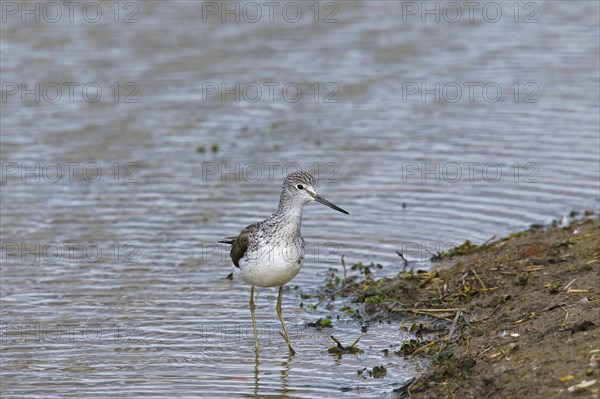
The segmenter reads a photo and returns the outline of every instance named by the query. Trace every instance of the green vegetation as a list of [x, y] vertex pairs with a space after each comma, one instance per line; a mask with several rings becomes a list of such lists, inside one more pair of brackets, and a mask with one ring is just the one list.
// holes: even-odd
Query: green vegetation
[[336, 345], [328, 349], [328, 353], [339, 356], [338, 358], [345, 354], [358, 354], [364, 352], [360, 348], [356, 346], [362, 335], [357, 338], [351, 345], [345, 346], [335, 337], [332, 334], [330, 337], [336, 344]]
[[368, 375], [368, 376], [374, 378], [384, 378], [387, 373], [387, 369], [382, 365], [380, 366], [376, 366], [369, 370], [366, 367], [357, 371], [357, 375], [366, 378], [364, 374], [366, 370]]
[[320, 328], [329, 328], [333, 327], [331, 318], [328, 315], [327, 317], [323, 319], [319, 319], [318, 323]]
[[453, 258], [451, 257], [466, 255], [474, 253], [481, 246], [474, 244], [472, 244], [470, 240], [466, 240], [464, 243], [458, 246], [451, 248], [447, 251], [441, 253], [440, 256], [442, 258]]

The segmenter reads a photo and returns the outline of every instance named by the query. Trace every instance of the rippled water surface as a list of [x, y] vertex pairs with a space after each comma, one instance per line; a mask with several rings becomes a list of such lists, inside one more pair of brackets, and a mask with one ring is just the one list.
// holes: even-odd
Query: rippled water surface
[[[598, 3], [585, 1], [533, 2], [537, 24], [522, 21], [534, 10], [519, 2], [518, 23], [509, 3], [500, 2], [504, 17], [493, 24], [477, 13], [472, 23], [465, 14], [457, 23], [421, 21], [420, 14], [403, 16], [401, 1], [322, 2], [317, 24], [310, 3], [299, 3], [305, 14], [296, 24], [275, 15], [275, 22], [225, 22], [212, 15], [203, 20], [201, 1], [115, 3], [120, 12], [116, 23], [113, 3], [98, 3], [104, 14], [95, 24], [76, 13], [71, 24], [66, 7], [58, 23], [22, 21], [20, 12], [4, 9], [0, 40], [3, 93], [1, 117], [2, 169], [1, 201], [2, 279], [2, 395], [7, 398], [98, 397], [360, 397], [385, 397], [424, 370], [425, 364], [382, 353], [408, 339], [398, 323], [371, 325], [359, 344], [364, 353], [338, 358], [327, 353], [331, 333], [347, 344], [360, 335], [361, 326], [339, 311], [347, 302], [339, 298], [331, 305], [312, 296], [324, 282], [328, 268], [339, 268], [341, 254], [349, 264], [360, 261], [383, 263], [379, 275], [396, 273], [402, 268], [395, 251], [402, 250], [413, 262], [425, 261], [431, 253], [468, 239], [478, 242], [571, 212], [599, 208], [599, 155]], [[260, 358], [254, 356], [248, 301], [249, 289], [236, 275], [226, 280], [232, 268], [226, 249], [213, 243], [270, 214], [276, 207], [283, 172], [298, 165], [319, 173], [321, 194], [352, 213], [348, 217], [317, 204], [307, 205], [302, 230], [308, 246], [304, 268], [285, 292], [283, 308], [298, 354], [290, 358], [278, 332], [274, 289], [258, 289], [257, 312], [261, 336]], [[206, 95], [215, 87], [235, 88], [236, 81], [249, 89], [238, 102], [234, 95]], [[103, 90], [99, 102], [84, 101], [79, 89], [92, 81]], [[283, 99], [280, 88], [287, 84], [300, 85], [303, 94], [297, 103]], [[31, 89], [38, 82], [47, 89], [36, 102], [35, 94], [10, 93], [23, 82]], [[385, 364], [388, 375], [379, 380], [356, 371]], [[439, 83], [442, 97], [437, 103], [434, 94], [406, 94], [424, 83], [429, 90]], [[319, 331], [307, 324], [331, 314], [335, 328]], [[481, 91], [487, 83], [491, 99], [497, 86], [503, 90], [497, 102], [486, 101]], [[62, 97], [51, 103], [54, 96], [49, 81], [63, 87]], [[78, 82], [72, 103], [65, 82]], [[259, 102], [249, 102], [257, 85], [263, 89]], [[270, 102], [266, 82], [279, 83]], [[121, 22], [134, 10], [137, 23]], [[321, 21], [334, 10], [336, 22]], [[458, 85], [463, 95], [453, 103]], [[474, 87], [472, 102], [466, 81]]]

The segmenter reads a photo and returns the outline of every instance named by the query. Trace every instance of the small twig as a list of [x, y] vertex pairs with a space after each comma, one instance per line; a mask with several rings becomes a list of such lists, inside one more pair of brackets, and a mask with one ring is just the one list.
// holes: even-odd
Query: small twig
[[344, 259], [344, 255], [342, 255], [341, 259], [342, 267], [343, 265], [344, 279], [348, 278], [347, 277], [347, 271], [346, 264]]
[[487, 348], [478, 354], [479, 358], [480, 357], [485, 353], [489, 351], [495, 347], [491, 346]]
[[495, 249], [499, 248], [505, 245], [508, 241], [506, 240], [504, 241], [502, 241], [497, 244], [494, 245]]
[[578, 279], [576, 278], [575, 278], [569, 282], [563, 289], [564, 291], [565, 289], [565, 291], [569, 289], [572, 284]]
[[533, 266], [531, 267], [525, 267], [523, 270], [523, 271], [530, 272], [541, 270], [543, 270], [546, 268], [542, 266]]
[[585, 238], [591, 237], [595, 235], [592, 233], [588, 233], [590, 234], [579, 235], [573, 238], [573, 240], [579, 240]]
[[401, 252], [397, 251], [396, 252], [403, 261], [403, 272], [404, 272], [409, 264], [409, 262], [404, 256]]
[[548, 311], [550, 311], [564, 306], [567, 303], [555, 304], [551, 303], [551, 304], [547, 306], [547, 307], [542, 310], [543, 312]]
[[441, 308], [430, 308], [432, 309], [426, 308], [421, 308], [393, 309], [393, 308], [390, 310], [395, 311], [401, 311], [422, 312], [452, 312], [463, 311], [463, 309], [461, 308], [449, 308], [445, 309]]
[[465, 279], [468, 275], [469, 272], [467, 271], [466, 273], [461, 276], [461, 280], [463, 288], [465, 285]]
[[340, 354], [349, 353], [353, 354], [363, 352], [356, 345], [361, 338], [362, 338], [363, 334], [361, 334], [352, 344], [348, 346], [344, 346], [339, 340], [332, 335], [329, 337], [336, 343], [337, 347], [336, 349], [330, 348], [329, 352], [332, 353], [332, 351], [335, 353]]
[[460, 316], [462, 312], [460, 310], [458, 311], [457, 311], [452, 325], [448, 334], [448, 340], [451, 341], [455, 331], [456, 326], [458, 322]]
[[467, 339], [467, 346], [465, 350], [461, 356], [462, 357], [463, 357], [469, 353], [471, 344], [471, 336], [468, 336]]
[[469, 270], [474, 274], [477, 279], [482, 286], [483, 290], [486, 290], [487, 288], [480, 278], [479, 277], [477, 273], [476, 273], [474, 269]]
[[399, 312], [410, 312], [416, 314], [423, 315], [439, 319], [442, 319], [451, 323], [453, 320], [443, 316], [436, 314], [437, 313], [446, 313], [453, 312], [462, 311], [462, 309], [418, 309], [419, 308], [413, 309], [394, 309], [393, 307], [388, 311]]
[[423, 376], [420, 376], [416, 379], [408, 386], [407, 391], [408, 396], [411, 397], [412, 395], [411, 389], [419, 383], [422, 377]]
[[413, 313], [421, 315], [423, 315], [439, 319], [442, 319], [446, 321], [451, 322], [452, 320], [446, 317], [440, 316], [433, 313], [420, 312], [416, 311], [417, 312], [413, 312]]
[[365, 334], [361, 334], [349, 347], [349, 348], [354, 347], [355, 347], [355, 346], [364, 335]]
[[436, 270], [433, 271], [428, 273], [428, 276], [426, 280], [419, 284], [419, 288], [423, 288], [424, 287], [431, 282], [434, 278], [439, 277], [439, 273]]
[[332, 335], [329, 337], [337, 344], [338, 348], [343, 349], [344, 347], [339, 340]]
[[427, 344], [419, 348], [412, 352], [411, 357], [418, 353], [419, 352], [429, 347], [434, 345], [440, 341], [439, 339], [435, 339], [433, 340]]
[[479, 245], [479, 247], [482, 247], [486, 245], [495, 239], [496, 239], [497, 236], [495, 235], [493, 236], [483, 243], [484, 244]]

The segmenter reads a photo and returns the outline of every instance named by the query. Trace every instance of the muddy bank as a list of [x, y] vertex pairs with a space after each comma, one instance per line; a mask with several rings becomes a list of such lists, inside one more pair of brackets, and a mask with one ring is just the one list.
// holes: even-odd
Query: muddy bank
[[432, 272], [406, 271], [393, 278], [373, 279], [371, 273], [378, 265], [354, 265], [365, 277], [341, 284], [334, 279], [328, 282], [329, 288], [342, 295], [352, 297], [358, 308], [347, 307], [343, 310], [360, 318], [374, 320], [400, 320], [415, 336], [388, 356], [425, 356], [433, 362], [429, 373], [396, 392], [396, 397], [428, 398], [599, 398], [600, 391], [600, 221], [596, 218], [577, 221], [564, 228], [557, 227], [517, 233], [506, 238], [477, 247], [467, 242], [450, 253], [440, 254]]

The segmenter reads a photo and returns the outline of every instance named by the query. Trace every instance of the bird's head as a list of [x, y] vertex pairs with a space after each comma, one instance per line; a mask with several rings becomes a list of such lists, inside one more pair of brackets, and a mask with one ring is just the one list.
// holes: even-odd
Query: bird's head
[[284, 179], [282, 196], [284, 195], [294, 202], [302, 206], [311, 201], [316, 201], [342, 213], [349, 214], [348, 212], [328, 201], [317, 193], [316, 186], [316, 181], [310, 173], [301, 171], [303, 172], [294, 172], [287, 175]]

